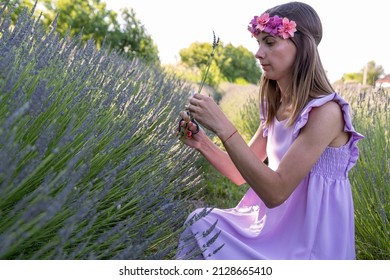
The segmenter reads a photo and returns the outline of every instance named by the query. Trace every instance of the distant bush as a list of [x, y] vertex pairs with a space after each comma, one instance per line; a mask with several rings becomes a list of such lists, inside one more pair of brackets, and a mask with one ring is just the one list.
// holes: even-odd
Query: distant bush
[[83, 47], [77, 38], [59, 38], [54, 29], [48, 32], [25, 9], [15, 25], [11, 27], [10, 8], [0, 7], [0, 244], [0, 259], [168, 259], [174, 256], [179, 233], [188, 211], [188, 201], [192, 196], [194, 187], [200, 182], [199, 170], [191, 164], [196, 154], [182, 146], [172, 134], [177, 122], [177, 114], [187, 100], [188, 88], [184, 83], [135, 59], [130, 61], [116, 53], [97, 49], [91, 40]]
[[259, 114], [258, 87], [252, 84], [244, 85], [226, 83], [222, 83], [218, 89], [221, 92], [222, 96], [220, 103], [221, 109], [234, 124], [247, 143], [250, 140], [256, 131], [260, 122]]

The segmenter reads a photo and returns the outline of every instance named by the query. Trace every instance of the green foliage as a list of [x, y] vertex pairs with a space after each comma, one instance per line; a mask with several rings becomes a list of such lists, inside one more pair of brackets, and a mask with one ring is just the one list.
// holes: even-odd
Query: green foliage
[[236, 206], [239, 202], [248, 189], [250, 187], [246, 184], [242, 185], [243, 186], [238, 186], [222, 175], [211, 165], [203, 158], [200, 158], [196, 164], [200, 166], [203, 173], [203, 182], [201, 192], [199, 197], [200, 201], [197, 206], [198, 208], [208, 206], [206, 207], [228, 208], [232, 208]]
[[363, 73], [347, 73], [343, 75], [342, 81], [347, 82], [345, 83], [354, 82], [359, 83], [363, 83]]
[[259, 127], [260, 122], [259, 99], [254, 96], [250, 96], [246, 102], [240, 110], [240, 116], [237, 122], [237, 129], [242, 132], [243, 137], [248, 142], [254, 135]]
[[136, 17], [136, 15], [133, 9], [123, 9], [121, 14], [121, 18], [124, 23], [121, 28], [118, 28], [108, 32], [107, 31], [106, 40], [110, 46], [124, 53], [130, 57], [136, 56], [149, 63], [153, 63], [159, 66], [160, 62], [158, 54], [158, 50], [151, 37], [147, 32], [145, 27]]
[[[1, 1], [0, 4], [0, 9], [4, 7], [6, 11], [7, 10], [8, 10], [10, 7], [12, 12], [10, 17], [12, 22], [12, 23], [16, 23], [19, 14], [23, 11], [25, 7], [27, 7], [31, 9], [33, 6], [32, 2], [29, 0], [9, 0], [5, 1]], [[8, 2], [12, 4], [13, 5], [6, 5]]]
[[381, 76], [384, 74], [384, 70], [382, 66], [381, 65], [377, 66], [375, 62], [376, 61], [369, 61], [366, 66], [366, 69], [362, 68], [360, 72], [356, 73], [350, 73], [344, 74], [342, 80], [345, 82], [355, 82], [359, 83], [364, 84], [364, 80], [363, 82], [364, 77], [366, 77], [366, 84], [369, 85], [374, 86], [376, 81]]
[[227, 44], [222, 51], [223, 57], [218, 64], [221, 70], [221, 73], [226, 77], [227, 81], [235, 83], [240, 80], [244, 80], [252, 84], [257, 84], [260, 79], [261, 75], [261, 71], [257, 62], [253, 54], [249, 50], [242, 46], [235, 47], [231, 44]]
[[[210, 43], [192, 43], [189, 48], [180, 50], [181, 63], [189, 67], [187, 71], [192, 72], [199, 70], [200, 74], [196, 79], [191, 81], [200, 83], [203, 76], [204, 77], [207, 70], [207, 65], [209, 61], [210, 55], [213, 51], [213, 45]], [[211, 86], [216, 86], [225, 79], [219, 68], [218, 64], [220, 53], [221, 48], [217, 48], [213, 55], [213, 59], [211, 62], [210, 68], [206, 77], [205, 83]]]
[[[190, 67], [195, 67], [200, 68], [204, 65], [206, 65], [209, 59], [209, 56], [212, 51], [212, 44], [210, 43], [198, 43], [196, 42], [191, 44], [188, 48], [180, 50], [179, 54], [182, 62]], [[215, 56], [216, 58], [219, 54], [219, 51]]]
[[245, 141], [249, 141], [257, 130], [259, 123], [259, 110], [258, 91], [258, 87], [252, 84], [248, 85], [240, 85], [228, 83], [222, 83], [218, 89], [222, 94], [222, 98], [219, 104], [221, 108], [226, 115], [233, 123], [243, 137]]
[[[47, 28], [55, 22], [57, 32], [63, 37], [68, 34], [72, 37], [81, 34], [81, 39], [83, 43], [92, 40], [96, 43], [97, 47], [101, 48], [103, 44], [124, 54], [130, 58], [137, 56], [146, 62], [156, 64], [160, 64], [157, 48], [150, 35], [148, 35], [146, 29], [136, 17], [135, 12], [131, 9], [123, 9], [119, 15], [115, 12], [107, 9], [106, 4], [100, 0], [92, 0], [88, 1], [78, 0], [40, 0], [39, 4], [43, 4], [43, 11], [36, 11], [36, 13], [43, 12], [42, 21]], [[18, 7], [15, 11], [14, 17], [19, 14], [22, 6], [32, 7], [36, 0], [12, 0]]]
[[[245, 48], [241, 46], [235, 48], [232, 44], [222, 45], [215, 54], [209, 77], [207, 83], [212, 86], [218, 86], [222, 81], [236, 82], [240, 82], [241, 84], [245, 84], [249, 83], [256, 84], [259, 80], [261, 76], [261, 70], [253, 54]], [[199, 43], [197, 42], [192, 44], [187, 48], [180, 51], [181, 62], [191, 68], [201, 69], [202, 72], [208, 60], [208, 58], [212, 50], [212, 44], [208, 43]]]
[[0, 8], [0, 159], [0, 241], [0, 259], [169, 259], [174, 257], [179, 233], [189, 210], [189, 203], [201, 178], [198, 168], [193, 166], [196, 156], [192, 151], [184, 147], [171, 133], [178, 122], [177, 113], [186, 103], [188, 88], [182, 82], [136, 59], [128, 60], [118, 53], [96, 48], [92, 40], [82, 47], [78, 40], [67, 37], [61, 39], [54, 29], [49, 32], [25, 10], [19, 14], [18, 22], [11, 28], [9, 13], [4, 14]]
[[199, 83], [200, 81], [201, 73], [199, 69], [195, 68], [189, 68], [185, 65], [181, 63], [177, 63], [176, 65], [169, 64], [167, 65], [163, 65], [162, 67], [166, 73], [169, 73], [170, 75], [174, 75], [179, 78], [186, 81], [193, 83]]

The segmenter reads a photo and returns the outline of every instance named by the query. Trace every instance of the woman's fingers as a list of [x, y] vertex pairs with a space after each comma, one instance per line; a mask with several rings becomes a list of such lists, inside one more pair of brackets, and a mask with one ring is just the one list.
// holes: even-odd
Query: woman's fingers
[[206, 101], [207, 97], [208, 99], [209, 97], [201, 95], [202, 94], [196, 94], [190, 98], [189, 99], [189, 104], [195, 106], [201, 106], [202, 102]]
[[197, 124], [190, 120], [189, 121], [185, 121], [183, 118], [179, 123], [178, 133], [182, 133], [187, 135], [187, 137], [191, 137], [192, 135], [197, 133], [199, 132], [199, 128]]
[[206, 105], [208, 104], [203, 102], [208, 100], [205, 98], [210, 98], [200, 94], [196, 94], [190, 98], [188, 104], [185, 106], [186, 110], [184, 111], [180, 111], [179, 114], [182, 119], [179, 124], [179, 129], [182, 134], [186, 134], [187, 138], [191, 138], [193, 134], [199, 133], [199, 127], [197, 123], [192, 121], [192, 118], [196, 118], [201, 116], [207, 107], [203, 108], [204, 104]]
[[188, 125], [189, 131], [190, 129], [193, 133], [197, 133], [199, 128], [198, 127], [196, 124], [191, 121], [190, 123], [189, 121], [189, 127]]
[[182, 129], [186, 129], [188, 123], [183, 120], [183, 121], [180, 122], [180, 126]]
[[186, 122], [189, 122], [190, 120], [190, 115], [189, 117], [188, 112], [184, 111], [180, 111], [179, 114], [182, 119]]

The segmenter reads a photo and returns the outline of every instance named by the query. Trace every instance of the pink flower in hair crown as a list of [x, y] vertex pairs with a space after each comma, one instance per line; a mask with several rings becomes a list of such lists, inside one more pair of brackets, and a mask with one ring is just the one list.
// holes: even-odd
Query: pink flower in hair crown
[[252, 34], [252, 36], [256, 36], [261, 32], [265, 32], [275, 36], [278, 36], [284, 39], [287, 39], [294, 36], [294, 34], [297, 30], [296, 29], [296, 25], [295, 21], [290, 21], [287, 17], [282, 18], [276, 15], [271, 18], [268, 13], [265, 13], [260, 16], [255, 16], [251, 21], [249, 27], [248, 25], [248, 29]]

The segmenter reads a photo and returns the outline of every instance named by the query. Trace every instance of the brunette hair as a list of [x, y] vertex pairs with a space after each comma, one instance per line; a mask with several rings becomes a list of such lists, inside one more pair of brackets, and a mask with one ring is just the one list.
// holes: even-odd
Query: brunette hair
[[[277, 15], [282, 18], [285, 17], [296, 22], [296, 26], [297, 32], [295, 32], [294, 37], [289, 38], [295, 45], [297, 49], [296, 62], [293, 67], [291, 90], [291, 102], [293, 109], [291, 116], [287, 121], [288, 126], [293, 125], [302, 110], [310, 99], [325, 95], [332, 94], [334, 90], [328, 79], [321, 62], [317, 47], [322, 38], [322, 23], [316, 11], [310, 6], [304, 3], [298, 2], [291, 2], [276, 6], [266, 11], [271, 16]], [[281, 93], [276, 81], [265, 78], [263, 74], [260, 84], [260, 105], [265, 117], [265, 127], [272, 123], [280, 105]]]

